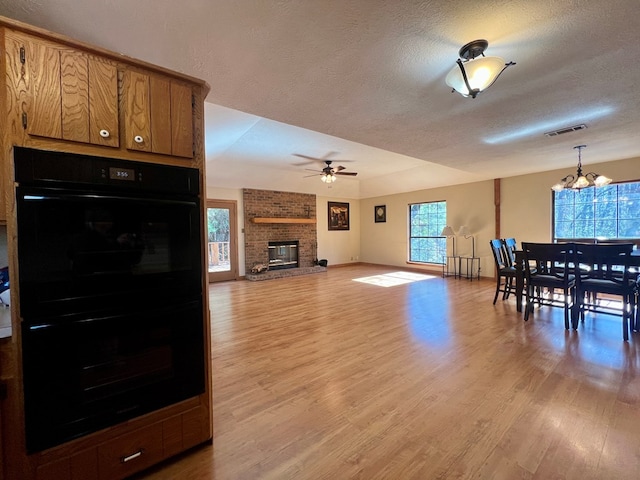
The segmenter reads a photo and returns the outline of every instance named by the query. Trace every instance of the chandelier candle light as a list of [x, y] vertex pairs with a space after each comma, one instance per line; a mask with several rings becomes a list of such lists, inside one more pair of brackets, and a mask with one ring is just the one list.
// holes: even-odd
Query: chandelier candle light
[[[475, 98], [477, 94], [485, 90], [493, 84], [504, 70], [508, 67], [516, 63], [512, 62], [505, 63], [504, 59], [497, 57], [485, 57], [483, 53], [489, 45], [487, 40], [482, 39], [470, 42], [459, 49], [459, 59], [457, 59], [456, 64], [446, 77], [446, 84], [463, 96]], [[464, 63], [461, 59], [465, 59]]]
[[598, 187], [610, 184], [613, 180], [608, 177], [591, 172], [584, 175], [582, 171], [581, 150], [587, 146], [585, 145], [579, 145], [572, 148], [579, 150], [578, 151], [578, 159], [577, 172], [575, 176], [570, 174], [561, 179], [561, 181], [552, 186], [552, 190], [559, 192], [566, 188], [579, 191], [584, 188], [594, 186]]

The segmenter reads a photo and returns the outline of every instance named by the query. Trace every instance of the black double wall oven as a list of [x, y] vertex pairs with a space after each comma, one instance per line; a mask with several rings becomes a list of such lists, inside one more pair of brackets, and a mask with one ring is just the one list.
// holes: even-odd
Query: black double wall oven
[[198, 169], [159, 165], [15, 147], [14, 153], [17, 194], [18, 254], [25, 413], [26, 446], [30, 453], [40, 451], [205, 392], [204, 363], [201, 211]]

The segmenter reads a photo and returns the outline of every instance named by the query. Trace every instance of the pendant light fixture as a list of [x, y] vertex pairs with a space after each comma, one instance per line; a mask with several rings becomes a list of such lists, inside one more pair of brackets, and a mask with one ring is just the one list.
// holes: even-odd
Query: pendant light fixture
[[582, 173], [581, 150], [587, 146], [585, 145], [579, 145], [572, 148], [579, 150], [578, 151], [578, 157], [577, 172], [575, 176], [570, 174], [561, 179], [561, 181], [551, 187], [554, 191], [559, 192], [567, 188], [580, 191], [581, 189], [593, 186], [597, 187], [607, 185], [611, 183], [613, 180], [605, 176], [590, 172], [586, 174]]
[[477, 94], [483, 91], [492, 85], [504, 70], [508, 67], [516, 63], [512, 62], [505, 63], [504, 59], [497, 57], [485, 57], [483, 53], [489, 45], [487, 40], [482, 39], [470, 42], [459, 49], [459, 58], [456, 62], [457, 65], [449, 72], [445, 80], [448, 85], [463, 96], [475, 98]]

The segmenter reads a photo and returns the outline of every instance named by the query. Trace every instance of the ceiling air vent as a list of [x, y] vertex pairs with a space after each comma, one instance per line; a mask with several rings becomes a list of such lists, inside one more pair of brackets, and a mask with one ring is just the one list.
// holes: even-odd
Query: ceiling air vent
[[550, 137], [551, 137], [563, 134], [580, 130], [586, 129], [588, 127], [584, 124], [578, 124], [580, 125], [576, 125], [544, 133], [545, 136]]

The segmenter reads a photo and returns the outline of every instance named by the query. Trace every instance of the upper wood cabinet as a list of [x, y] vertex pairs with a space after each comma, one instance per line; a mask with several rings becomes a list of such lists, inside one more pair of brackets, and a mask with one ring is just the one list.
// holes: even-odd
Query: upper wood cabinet
[[118, 92], [116, 65], [110, 61], [21, 33], [7, 32], [7, 68], [7, 76], [12, 78], [14, 84], [21, 87], [23, 105], [22, 120], [23, 126], [29, 135], [114, 147], [119, 147]]
[[191, 87], [168, 78], [126, 69], [123, 75], [123, 101], [125, 146], [128, 149], [191, 158], [193, 157], [193, 112]]

